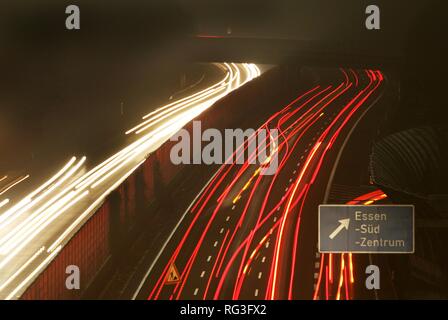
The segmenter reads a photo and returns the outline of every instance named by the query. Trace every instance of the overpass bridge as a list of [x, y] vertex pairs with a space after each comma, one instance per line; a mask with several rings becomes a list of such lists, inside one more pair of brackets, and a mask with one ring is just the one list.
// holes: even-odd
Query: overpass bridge
[[223, 62], [227, 61], [242, 62], [248, 62], [260, 64], [294, 64], [323, 67], [341, 67], [364, 68], [395, 70], [401, 67], [403, 56], [398, 53], [390, 53], [384, 54], [374, 47], [359, 49], [354, 43], [348, 44], [341, 42], [329, 42], [325, 43], [313, 41], [305, 41], [293, 39], [238, 37], [207, 35], [198, 35], [190, 38], [187, 42], [187, 47], [193, 61], [206, 62]]

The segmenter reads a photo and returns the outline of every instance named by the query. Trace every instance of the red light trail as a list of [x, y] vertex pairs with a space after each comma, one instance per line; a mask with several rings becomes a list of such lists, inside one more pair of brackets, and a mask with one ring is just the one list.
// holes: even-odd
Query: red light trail
[[[279, 142], [275, 149], [279, 159], [279, 168], [272, 177], [259, 175], [261, 165], [249, 164], [249, 160], [265, 150], [257, 148], [242, 165], [232, 163], [223, 165], [193, 205], [188, 217], [172, 243], [172, 249], [164, 252], [158, 266], [159, 271], [149, 276], [149, 299], [296, 299], [300, 291], [297, 286], [312, 277], [305, 272], [305, 264], [314, 264], [314, 261], [304, 261], [300, 255], [305, 246], [315, 245], [315, 239], [306, 244], [302, 239], [303, 217], [317, 214], [317, 209], [313, 213], [306, 205], [323, 200], [318, 197], [317, 179], [325, 174], [325, 170], [333, 156], [332, 149], [351, 125], [351, 121], [365, 108], [370, 97], [378, 91], [384, 79], [380, 71], [369, 70], [361, 71], [341, 69], [341, 82], [313, 87], [273, 114], [257, 131], [275, 129], [279, 131]], [[310, 290], [308, 298], [349, 299], [355, 278], [352, 254], [334, 255], [328, 254], [319, 256], [319, 270], [314, 290]], [[174, 262], [181, 273], [180, 282], [174, 286], [165, 286], [164, 281], [169, 268]], [[349, 204], [360, 203], [370, 204], [386, 197], [380, 190], [353, 199]], [[249, 142], [256, 137], [256, 132], [240, 148], [246, 151]], [[242, 156], [238, 149], [231, 158]], [[265, 149], [269, 148], [270, 141], [266, 138]]]

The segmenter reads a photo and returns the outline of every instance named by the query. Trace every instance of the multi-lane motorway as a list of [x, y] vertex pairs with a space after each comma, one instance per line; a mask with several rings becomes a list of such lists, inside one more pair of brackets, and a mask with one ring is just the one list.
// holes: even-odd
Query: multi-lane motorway
[[[279, 135], [278, 145], [271, 149], [278, 155], [279, 167], [274, 175], [260, 175], [261, 169], [266, 163], [248, 164], [249, 155], [243, 164], [224, 164], [214, 175], [184, 214], [148, 270], [134, 297], [153, 299], [338, 299], [351, 298], [350, 287], [354, 281], [352, 256], [320, 256], [317, 247], [317, 207], [326, 199], [326, 191], [333, 178], [335, 169], [345, 142], [353, 138], [353, 129], [361, 119], [368, 116], [368, 112], [380, 97], [385, 80], [381, 71], [341, 69], [339, 75], [300, 93], [295, 100], [277, 110], [258, 130], [278, 129]], [[376, 201], [384, 195], [378, 192], [365, 201]], [[328, 284], [334, 281], [335, 285], [328, 289]], [[265, 150], [257, 149], [252, 156]]]
[[77, 229], [102, 203], [107, 195], [134, 171], [149, 155], [178, 130], [218, 100], [250, 80], [260, 75], [258, 67], [252, 64], [226, 64], [216, 64], [221, 71], [222, 76], [220, 80], [191, 94], [157, 109], [143, 117], [140, 123], [126, 131], [123, 135], [132, 136], [131, 143], [99, 164], [89, 166], [87, 156], [73, 156], [59, 168], [53, 169], [54, 173], [46, 180], [32, 187], [17, 189], [29, 176], [25, 175], [14, 177], [0, 175], [0, 299], [13, 299], [18, 297], [41, 271], [49, 264]]

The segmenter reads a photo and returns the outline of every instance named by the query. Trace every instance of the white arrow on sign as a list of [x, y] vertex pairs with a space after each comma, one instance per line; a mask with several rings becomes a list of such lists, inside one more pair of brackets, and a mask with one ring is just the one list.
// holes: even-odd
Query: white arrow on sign
[[351, 218], [346, 218], [348, 219], [343, 219], [339, 220], [340, 225], [329, 235], [329, 238], [332, 239], [336, 237], [343, 228], [344, 230], [344, 228], [348, 230], [350, 219]]

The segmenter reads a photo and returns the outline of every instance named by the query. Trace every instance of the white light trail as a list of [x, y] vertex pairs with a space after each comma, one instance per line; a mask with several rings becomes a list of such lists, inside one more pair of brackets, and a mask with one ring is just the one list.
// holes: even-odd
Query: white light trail
[[[225, 72], [223, 78], [205, 89], [161, 107], [143, 117], [144, 121], [125, 133], [144, 134], [129, 145], [85, 173], [81, 172], [87, 158], [78, 159], [74, 156], [51, 178], [0, 215], [0, 287], [0, 297], [13, 298], [48, 264], [87, 217], [97, 209], [108, 195], [114, 190], [146, 160], [149, 154], [155, 150], [186, 124], [233, 90], [260, 75], [260, 71], [257, 66], [250, 64], [227, 64], [217, 65]], [[66, 216], [67, 221], [60, 230], [56, 229], [50, 233], [44, 232], [62, 218]], [[13, 280], [23, 280], [19, 285], [10, 292], [1, 292], [6, 288], [10, 288]], [[0, 208], [9, 203], [7, 199], [0, 202]], [[30, 272], [31, 266], [41, 261], [38, 267]], [[28, 178], [27, 176], [18, 181], [15, 185]], [[28, 246], [42, 248], [37, 251]], [[5, 180], [8, 176], [4, 176], [0, 181]]]

